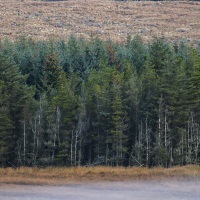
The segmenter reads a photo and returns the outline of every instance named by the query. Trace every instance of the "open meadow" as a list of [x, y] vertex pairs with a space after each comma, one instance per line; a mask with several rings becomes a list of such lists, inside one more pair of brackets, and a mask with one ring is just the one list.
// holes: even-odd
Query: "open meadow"
[[99, 37], [101, 39], [111, 39], [115, 41], [121, 42], [125, 41], [128, 35], [133, 36], [138, 34], [142, 36], [144, 40], [148, 41], [154, 36], [164, 36], [169, 39], [172, 40], [184, 39], [192, 43], [196, 43], [200, 37], [200, 2], [194, 1], [165, 1], [159, 2], [141, 1], [129, 1], [89, 0], [50, 1], [49, 2], [36, 0], [35, 1], [25, 0], [21, 1], [17, 0], [0, 0], [0, 39], [7, 38], [14, 40], [21, 36], [30, 37], [40, 40], [46, 39], [50, 37], [66, 39], [72, 35], [83, 38]]

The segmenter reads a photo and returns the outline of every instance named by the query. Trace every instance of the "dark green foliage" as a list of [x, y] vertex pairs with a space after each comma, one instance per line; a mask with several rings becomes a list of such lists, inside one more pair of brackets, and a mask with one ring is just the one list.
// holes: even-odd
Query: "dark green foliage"
[[128, 39], [126, 44], [118, 44], [111, 41], [102, 41], [98, 39], [86, 40], [76, 38], [72, 36], [67, 42], [51, 40], [47, 41], [36, 41], [22, 37], [17, 42], [2, 41], [0, 46], [0, 166], [39, 166], [62, 165], [68, 166], [89, 165], [110, 165], [115, 166], [122, 165], [126, 166], [130, 165], [149, 166], [156, 165], [168, 167], [173, 165], [194, 164], [200, 163], [200, 111], [199, 107], [200, 101], [200, 56], [198, 47], [194, 49], [183, 41], [172, 45], [163, 38], [154, 38], [151, 43], [145, 44], [139, 36]]
[[25, 76], [21, 75], [16, 65], [9, 59], [1, 55], [0, 56], [0, 71], [1, 75], [0, 79], [1, 87], [0, 86], [1, 98], [0, 102], [1, 110], [1, 123], [0, 127], [1, 131], [0, 130], [1, 144], [1, 159], [0, 161], [2, 165], [15, 165], [21, 163], [22, 161], [20, 157], [20, 153], [18, 151], [20, 147], [21, 143], [21, 137], [23, 130], [21, 127], [21, 123], [23, 120], [31, 118], [32, 112], [31, 114], [31, 109], [33, 100], [34, 88], [30, 88], [25, 84], [26, 78]]
[[131, 63], [136, 69], [137, 74], [140, 75], [145, 72], [145, 63], [148, 55], [147, 48], [143, 42], [141, 37], [139, 36], [137, 36], [130, 40], [127, 45], [128, 53], [127, 59], [131, 61]]

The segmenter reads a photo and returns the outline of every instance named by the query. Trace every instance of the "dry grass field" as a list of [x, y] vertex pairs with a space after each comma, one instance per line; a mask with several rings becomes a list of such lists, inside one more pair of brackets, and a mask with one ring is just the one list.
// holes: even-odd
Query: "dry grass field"
[[167, 1], [157, 2], [143, 1], [139, 2], [127, 1], [122, 2], [118, 1], [100, 0], [74, 0], [51, 2], [37, 0], [33, 1], [29, 0], [0, 0], [0, 39], [8, 38], [14, 40], [21, 36], [30, 37], [40, 40], [46, 39], [50, 37], [66, 39], [70, 36], [73, 35], [84, 38], [98, 37], [102, 39], [111, 39], [118, 42], [126, 41], [127, 35], [133, 36], [138, 34], [142, 36], [145, 41], [149, 40], [154, 36], [164, 36], [170, 40], [185, 39], [195, 44], [200, 38], [200, 2], [190, 1]]
[[45, 169], [37, 168], [23, 168], [23, 167], [15, 169], [13, 168], [5, 168], [0, 169], [0, 184], [42, 184], [40, 185], [47, 184], [59, 184], [59, 185], [72, 183], [83, 182], [88, 182], [113, 181], [122, 181], [145, 180], [149, 180], [180, 179], [182, 178], [187, 179], [191, 179], [200, 178], [200, 166], [190, 165], [182, 167], [162, 168], [158, 167], [152, 169], [136, 167], [125, 168], [123, 167], [87, 167], [67, 168], [61, 167], [43, 168]]

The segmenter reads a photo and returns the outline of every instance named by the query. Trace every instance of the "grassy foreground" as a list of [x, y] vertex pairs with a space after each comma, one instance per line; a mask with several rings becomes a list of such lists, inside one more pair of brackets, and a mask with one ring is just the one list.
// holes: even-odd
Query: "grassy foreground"
[[39, 168], [35, 168], [21, 167], [16, 169], [10, 168], [4, 168], [0, 169], [0, 184], [34, 184], [32, 185], [38, 184], [42, 184], [40, 185], [46, 184], [50, 185], [61, 184], [78, 183], [84, 181], [86, 182], [91, 181], [99, 182], [97, 181], [121, 181], [144, 180], [156, 180], [172, 178], [200, 178], [200, 166], [192, 165], [181, 167], [165, 168], [157, 167], [149, 169], [147, 168], [131, 167], [127, 168], [121, 167], [106, 167], [102, 166], [98, 167], [73, 167], [69, 168], [61, 167]]

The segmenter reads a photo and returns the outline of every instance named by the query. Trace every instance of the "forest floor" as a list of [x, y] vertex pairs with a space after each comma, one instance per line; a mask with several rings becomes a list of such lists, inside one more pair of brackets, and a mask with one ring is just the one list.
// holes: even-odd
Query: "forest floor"
[[95, 37], [106, 40], [111, 39], [117, 42], [122, 42], [126, 41], [128, 35], [132, 36], [141, 35], [144, 40], [147, 41], [151, 40], [155, 36], [163, 36], [172, 41], [182, 39], [196, 44], [200, 38], [200, 2], [194, 1], [160, 1], [156, 2], [146, 1], [121, 1], [99, 0], [80, 0], [56, 1], [26, 0], [0, 0], [0, 40], [7, 38], [13, 40], [15, 40], [21, 36], [29, 37], [40, 40], [51, 38], [60, 39], [66, 39], [73, 35], [78, 36], [76, 37], [89, 39]]
[[143, 167], [130, 167], [126, 168], [122, 167], [76, 167], [69, 168], [61, 167], [39, 168], [28, 168], [24, 167], [13, 169], [15, 168], [0, 168], [0, 186], [7, 184], [37, 185], [60, 185], [78, 183], [83, 182], [87, 183], [92, 182], [106, 182], [127, 181], [150, 180], [178, 180], [185, 179], [189, 180], [198, 179], [199, 181], [200, 175], [200, 166], [192, 165], [187, 165], [189, 166], [166, 168], [156, 167], [151, 169]]

